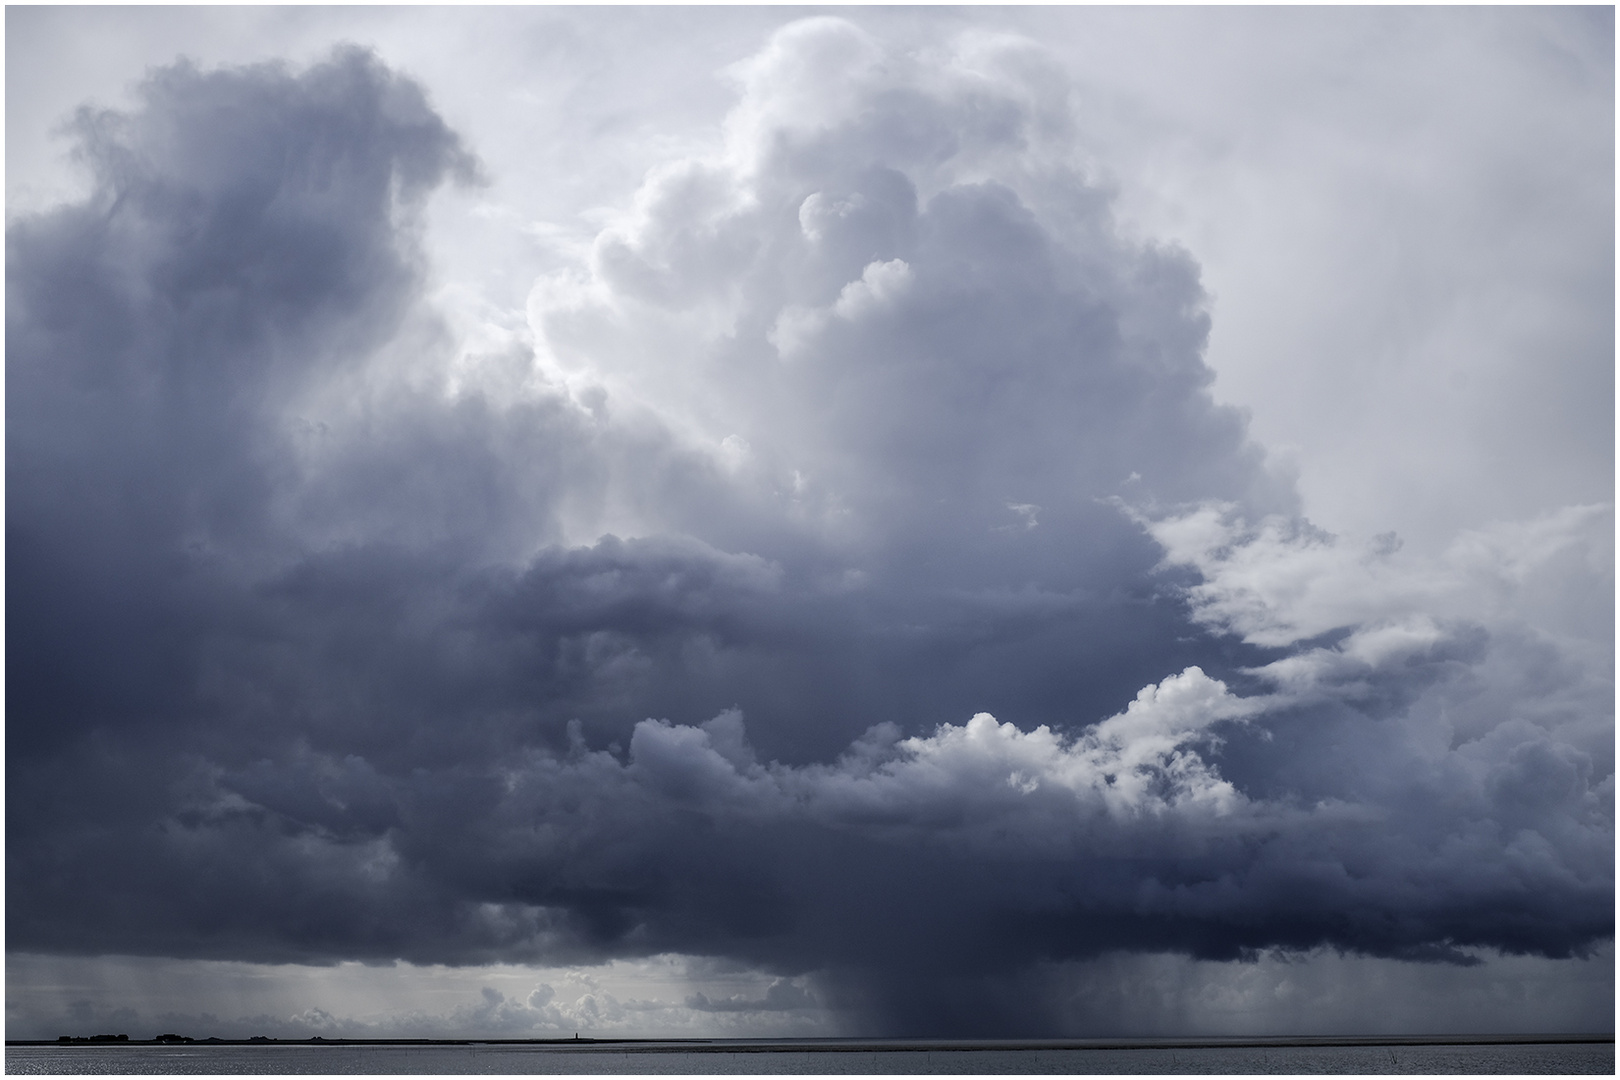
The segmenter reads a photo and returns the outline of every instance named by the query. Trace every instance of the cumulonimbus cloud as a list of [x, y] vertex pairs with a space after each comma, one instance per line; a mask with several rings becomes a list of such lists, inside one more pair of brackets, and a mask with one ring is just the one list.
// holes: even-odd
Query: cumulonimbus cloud
[[82, 113], [76, 128], [95, 194], [8, 227], [8, 931], [12, 948], [273, 960], [578, 961], [670, 951], [732, 957], [787, 975], [820, 972], [837, 995], [911, 1029], [964, 1022], [926, 987], [983, 985], [1040, 962], [1142, 949], [1227, 959], [1275, 946], [1466, 962], [1471, 946], [1567, 957], [1612, 934], [1612, 629], [1569, 598], [1601, 578], [1607, 510], [1587, 507], [1461, 541], [1441, 566], [1402, 563], [1391, 537], [1357, 550], [1297, 519], [1297, 500], [1208, 390], [1205, 299], [1190, 255], [1124, 239], [1069, 147], [1065, 85], [1028, 44], [971, 42], [943, 60], [895, 56], [843, 19], [795, 23], [735, 73], [742, 93], [719, 154], [657, 169], [579, 269], [541, 281], [529, 303], [535, 350], [460, 358], [424, 299], [419, 210], [435, 185], [478, 168], [412, 82], [351, 49], [307, 70], [157, 71], [133, 114]]

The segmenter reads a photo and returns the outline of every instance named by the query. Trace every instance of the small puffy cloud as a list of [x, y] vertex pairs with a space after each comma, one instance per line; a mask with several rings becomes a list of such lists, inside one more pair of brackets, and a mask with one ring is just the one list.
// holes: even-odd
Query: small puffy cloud
[[785, 360], [809, 354], [816, 337], [834, 316], [850, 322], [871, 316], [890, 305], [908, 289], [914, 279], [911, 269], [903, 259], [895, 259], [885, 262], [874, 262], [865, 267], [860, 278], [844, 286], [829, 310], [790, 306], [783, 309], [766, 338]]
[[833, 312], [844, 319], [856, 320], [891, 303], [911, 285], [914, 277], [908, 264], [903, 259], [894, 259], [886, 262], [873, 262], [864, 268], [860, 279], [845, 286], [833, 306]]
[[776, 774], [805, 812], [830, 821], [886, 822], [892, 827], [952, 825], [967, 832], [992, 833], [1003, 842], [1034, 842], [1038, 837], [1053, 838], [1049, 830], [1085, 829], [1100, 815], [1124, 822], [1140, 815], [1181, 814], [1190, 819], [1229, 812], [1237, 800], [1231, 788], [1210, 771], [1188, 744], [1200, 738], [1211, 724], [1243, 716], [1251, 708], [1231, 696], [1224, 685], [1195, 668], [1144, 689], [1122, 714], [1096, 725], [1078, 739], [1068, 739], [1043, 726], [1026, 733], [983, 712], [961, 726], [943, 724], [930, 736], [898, 740], [888, 758], [877, 761], [858, 751], [845, 756], [839, 766]]

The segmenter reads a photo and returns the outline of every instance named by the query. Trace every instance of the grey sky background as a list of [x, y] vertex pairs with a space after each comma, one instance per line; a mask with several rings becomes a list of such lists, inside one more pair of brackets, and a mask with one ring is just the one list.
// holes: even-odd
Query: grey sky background
[[897, 9], [12, 9], [7, 14], [8, 1036], [95, 1027], [291, 1032], [1065, 1034], [1607, 1028], [1613, 1013], [1613, 21], [1608, 9], [1369, 10]]

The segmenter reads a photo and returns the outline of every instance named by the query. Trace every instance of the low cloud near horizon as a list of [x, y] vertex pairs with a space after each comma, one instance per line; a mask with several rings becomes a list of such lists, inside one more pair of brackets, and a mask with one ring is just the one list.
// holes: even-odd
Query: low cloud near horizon
[[[433, 199], [470, 198], [503, 182], [410, 72], [349, 44], [313, 63], [154, 67], [127, 108], [80, 108], [69, 129], [90, 193], [7, 219], [8, 1035], [54, 1035], [65, 1022], [272, 1023], [245, 1000], [239, 1021], [198, 1004], [23, 1003], [56, 971], [229, 971], [504, 972], [445, 1008], [278, 1012], [280, 1031], [626, 1031], [1025, 1036], [1393, 1022], [1369, 1002], [1399, 986], [1450, 989], [1414, 1022], [1602, 1025], [1613, 995], [1613, 508], [1599, 496], [1462, 528], [1435, 546], [1311, 521], [1299, 482], [1213, 392], [1212, 303], [1193, 251], [1128, 230], [1084, 146], [1071, 77], [1053, 53], [1019, 36], [965, 33], [937, 50], [897, 49], [848, 18], [789, 22], [725, 71], [736, 99], [706, 149], [677, 148], [604, 211], [575, 259], [537, 275], [523, 311], [471, 335], [432, 255]], [[1573, 970], [1552, 1012], [1513, 1005]], [[1147, 1003], [1138, 1022], [1105, 1004], [1121, 988]]]

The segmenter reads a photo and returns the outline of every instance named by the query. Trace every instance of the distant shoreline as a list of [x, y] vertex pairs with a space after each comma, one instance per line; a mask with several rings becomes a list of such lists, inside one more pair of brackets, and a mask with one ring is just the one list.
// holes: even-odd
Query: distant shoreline
[[1178, 1049], [1530, 1045], [1614, 1043], [1614, 1033], [1603, 1034], [1323, 1036], [1069, 1039], [986, 1039], [982, 1040], [827, 1038], [805, 1039], [590, 1038], [507, 1039], [499, 1038], [273, 1038], [225, 1039], [221, 1038], [94, 1040], [90, 1037], [4, 1041], [7, 1047], [46, 1047], [106, 1049], [110, 1047], [393, 1046], [466, 1046], [489, 1045], [563, 1049], [610, 1048], [626, 1052], [835, 1052]]

